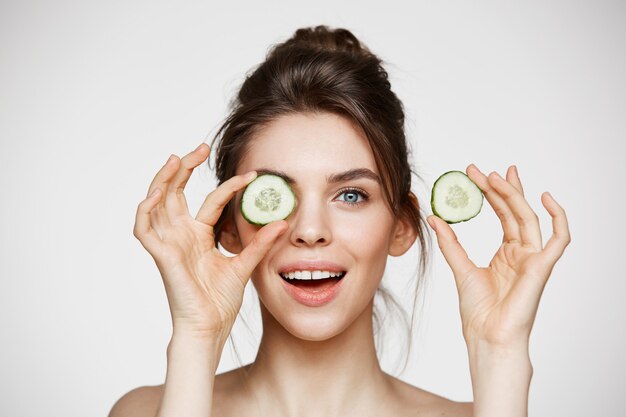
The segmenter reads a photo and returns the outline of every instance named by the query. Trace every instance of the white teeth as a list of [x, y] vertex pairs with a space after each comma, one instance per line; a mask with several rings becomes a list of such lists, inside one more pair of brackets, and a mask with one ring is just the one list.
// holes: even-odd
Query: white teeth
[[337, 277], [342, 276], [345, 272], [334, 272], [317, 270], [313, 271], [304, 270], [302, 271], [292, 271], [288, 273], [281, 273], [281, 276], [288, 279], [315, 280], [323, 279], [331, 277]]

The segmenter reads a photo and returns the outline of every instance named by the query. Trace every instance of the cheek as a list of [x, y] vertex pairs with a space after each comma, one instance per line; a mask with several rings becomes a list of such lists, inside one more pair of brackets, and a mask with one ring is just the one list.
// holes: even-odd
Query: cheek
[[350, 288], [355, 296], [351, 298], [349, 310], [360, 311], [371, 301], [380, 285], [387, 263], [392, 222], [391, 215], [383, 210], [372, 210], [368, 215], [356, 216], [349, 216], [351, 221], [337, 221], [334, 235], [334, 239], [354, 263], [353, 280], [350, 281]]
[[392, 224], [392, 217], [385, 209], [371, 210], [365, 211], [358, 216], [352, 215], [347, 215], [343, 218], [337, 218], [334, 225], [333, 238], [337, 240], [361, 263], [371, 268], [378, 266], [377, 270], [384, 267], [388, 254]]

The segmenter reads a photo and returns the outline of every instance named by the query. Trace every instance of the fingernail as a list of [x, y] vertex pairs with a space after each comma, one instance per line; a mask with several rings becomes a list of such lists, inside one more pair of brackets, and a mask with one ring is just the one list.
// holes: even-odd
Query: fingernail
[[170, 156], [167, 161], [166, 164], [171, 162], [174, 158], [174, 154], [170, 155]]
[[484, 175], [482, 171], [474, 164], [472, 162], [471, 166], [472, 166], [479, 172]]
[[204, 143], [201, 144], [196, 148], [194, 152], [198, 151], [199, 150], [203, 147]]
[[149, 198], [151, 198], [155, 196], [159, 191], [159, 188], [155, 188], [149, 196]]
[[249, 181], [255, 178], [257, 174], [256, 171], [252, 171], [246, 174], [246, 179]]

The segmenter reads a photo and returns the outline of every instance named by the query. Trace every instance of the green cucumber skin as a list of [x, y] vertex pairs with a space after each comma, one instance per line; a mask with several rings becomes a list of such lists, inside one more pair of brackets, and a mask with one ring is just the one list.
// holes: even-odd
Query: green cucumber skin
[[[270, 223], [263, 223], [257, 222], [247, 216], [245, 211], [243, 208], [243, 193], [242, 198], [239, 205], [240, 211], [245, 220], [249, 223], [258, 226], [264, 226]], [[284, 182], [287, 188], [292, 194], [294, 197], [294, 205], [291, 211], [286, 217], [280, 220], [288, 218], [295, 209], [297, 202], [295, 198], [295, 194], [287, 182], [281, 177], [277, 177]], [[246, 189], [252, 184], [260, 178], [268, 174], [257, 176], [257, 177], [246, 186]], [[245, 194], [245, 188], [244, 191]], [[278, 220], [273, 220], [276, 221]]]
[[[431, 207], [434, 215], [445, 221], [446, 223], [451, 224], [455, 224], [465, 222], [470, 220], [476, 217], [481, 211], [484, 200], [484, 196], [481, 189], [481, 204], [479, 209], [475, 215], [469, 218], [463, 220], [453, 221], [449, 221], [443, 218], [437, 211], [435, 207], [434, 200], [434, 190], [438, 181], [447, 174], [455, 172], [460, 173], [467, 176], [463, 171], [456, 170], [452, 170], [444, 173], [438, 177], [434, 184], [432, 188], [431, 195]], [[476, 185], [480, 189], [481, 188]]]

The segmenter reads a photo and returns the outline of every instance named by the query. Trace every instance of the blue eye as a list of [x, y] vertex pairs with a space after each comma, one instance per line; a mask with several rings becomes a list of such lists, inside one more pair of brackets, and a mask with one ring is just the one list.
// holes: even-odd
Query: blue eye
[[348, 189], [345, 189], [340, 192], [339, 196], [345, 196], [341, 201], [345, 202], [350, 205], [358, 205], [369, 199], [368, 195], [364, 192], [358, 189], [352, 188]]

